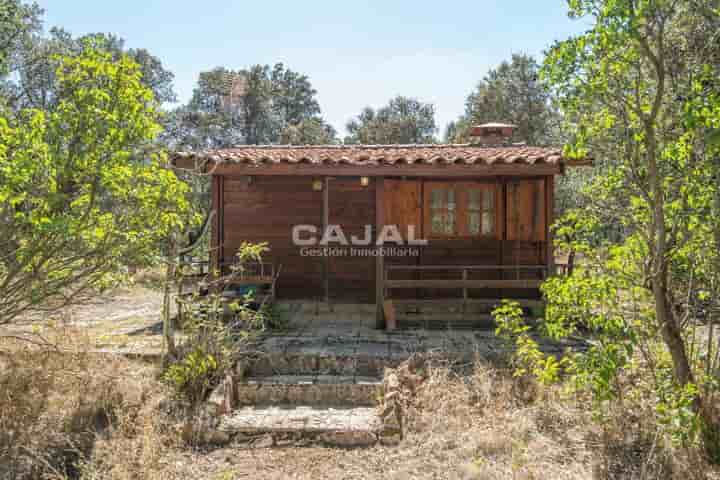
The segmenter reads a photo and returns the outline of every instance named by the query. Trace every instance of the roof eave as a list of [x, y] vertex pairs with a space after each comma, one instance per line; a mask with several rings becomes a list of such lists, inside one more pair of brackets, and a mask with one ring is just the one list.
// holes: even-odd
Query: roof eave
[[176, 167], [188, 169], [195, 169], [211, 175], [238, 176], [254, 175], [259, 176], [353, 176], [381, 177], [387, 176], [442, 177], [486, 177], [509, 176], [541, 176], [562, 174], [562, 164], [539, 164], [499, 163], [487, 165], [441, 164], [351, 165], [345, 164], [336, 165], [318, 164], [290, 164], [286, 163], [260, 164], [256, 165], [243, 163], [219, 162], [195, 163], [191, 160], [175, 161]]

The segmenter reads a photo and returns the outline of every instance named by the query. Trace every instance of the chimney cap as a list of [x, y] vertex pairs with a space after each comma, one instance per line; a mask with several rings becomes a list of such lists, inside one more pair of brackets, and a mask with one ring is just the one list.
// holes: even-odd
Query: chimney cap
[[496, 122], [492, 122], [474, 126], [473, 126], [470, 133], [471, 137], [475, 138], [476, 142], [487, 144], [496, 144], [508, 140], [512, 135], [516, 125]]
[[516, 125], [496, 122], [491, 122], [487, 123], [481, 124], [472, 127], [472, 135], [475, 136], [483, 135], [485, 132], [489, 133], [495, 130], [503, 130], [501, 131], [509, 130], [511, 131], [517, 127]]
[[486, 123], [475, 126], [478, 128], [516, 128], [517, 126], [518, 125], [496, 122], [488, 122], [490, 123]]

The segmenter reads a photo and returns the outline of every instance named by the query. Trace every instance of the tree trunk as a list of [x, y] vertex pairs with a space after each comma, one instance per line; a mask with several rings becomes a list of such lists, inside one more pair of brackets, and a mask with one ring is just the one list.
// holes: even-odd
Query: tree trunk
[[166, 348], [167, 355], [171, 358], [177, 357], [177, 350], [174, 337], [174, 328], [171, 316], [171, 302], [172, 288], [175, 283], [176, 266], [177, 256], [177, 248], [173, 239], [171, 239], [169, 253], [167, 261], [166, 274], [164, 285], [163, 306], [162, 314], [163, 324], [163, 336]]
[[668, 268], [667, 253], [667, 228], [665, 220], [664, 203], [665, 194], [662, 179], [659, 174], [657, 159], [658, 148], [653, 120], [648, 121], [645, 126], [645, 132], [647, 139], [648, 172], [649, 186], [652, 192], [652, 218], [650, 238], [654, 240], [649, 246], [652, 267], [651, 280], [656, 316], [661, 332], [662, 337], [671, 355], [675, 376], [680, 385], [684, 386], [693, 381], [693, 377], [682, 333], [669, 301]]
[[685, 342], [682, 336], [681, 330], [678, 324], [667, 296], [668, 290], [666, 282], [667, 278], [665, 271], [652, 281], [652, 288], [657, 319], [660, 327], [662, 337], [671, 355], [675, 376], [680, 385], [684, 386], [694, 381], [687, 354]]

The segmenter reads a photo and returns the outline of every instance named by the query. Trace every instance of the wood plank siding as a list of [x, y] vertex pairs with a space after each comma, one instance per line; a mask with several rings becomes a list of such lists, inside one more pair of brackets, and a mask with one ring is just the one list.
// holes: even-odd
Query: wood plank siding
[[282, 267], [276, 295], [281, 298], [319, 298], [323, 295], [322, 274], [323, 258], [301, 256], [298, 248], [292, 242], [292, 226], [297, 224], [322, 225], [322, 191], [313, 191], [312, 178], [300, 177], [225, 177], [223, 215], [223, 258], [225, 262], [232, 261], [233, 255], [244, 241], [254, 243], [267, 242], [270, 250], [262, 260]]
[[[289, 299], [324, 299], [326, 294], [324, 272], [327, 268], [327, 294], [331, 301], [374, 303], [376, 298], [376, 286], [381, 274], [378, 265], [455, 265], [548, 265], [553, 261], [548, 224], [552, 218], [553, 175], [526, 177], [462, 178], [386, 178], [370, 176], [367, 186], [362, 186], [359, 176], [311, 176], [266, 174], [253, 176], [235, 175], [213, 175], [213, 207], [218, 214], [213, 224], [212, 241], [218, 260], [230, 262], [242, 242], [267, 242], [270, 250], [262, 260], [282, 267], [277, 287], [277, 297]], [[340, 257], [302, 256], [302, 248], [292, 244], [292, 227], [299, 224], [315, 225], [320, 233], [325, 222], [341, 226], [345, 235], [363, 237], [365, 225], [397, 225], [405, 238], [409, 224], [415, 226], [415, 238], [430, 238], [429, 246], [419, 247], [420, 256], [388, 257], [379, 262], [373, 257], [344, 256]], [[494, 223], [491, 230], [469, 235], [475, 231], [466, 224], [458, 226], [458, 235], [434, 236], [429, 233], [429, 190], [432, 184], [491, 192]], [[534, 285], [539, 278], [538, 270], [478, 270], [467, 271], [469, 284], [493, 288], [469, 289], [470, 298], [496, 298], [500, 297], [539, 298], [536, 288], [519, 289], [499, 288], [508, 285], [525, 285], [521, 282], [507, 283], [502, 280], [528, 280], [527, 285]], [[398, 289], [392, 298], [461, 298], [462, 292], [457, 283], [447, 283], [448, 288]], [[462, 280], [451, 272], [402, 270], [394, 273], [393, 280]], [[312, 189], [315, 179], [323, 185], [321, 190]], [[469, 215], [465, 210], [464, 205], [458, 214]], [[466, 199], [465, 193], [459, 193], [459, 198]], [[380, 192], [375, 185], [384, 185]], [[326, 194], [327, 211], [323, 206]]]
[[[357, 178], [328, 178], [321, 191], [313, 191], [313, 178], [292, 176], [283, 177], [259, 176], [255, 177], [226, 177], [224, 188], [222, 252], [224, 262], [230, 262], [243, 241], [255, 243], [267, 242], [270, 250], [262, 260], [282, 267], [277, 290], [279, 298], [325, 298], [323, 271], [326, 257], [303, 256], [300, 248], [292, 243], [292, 227], [300, 224], [315, 225], [321, 233], [324, 222], [323, 213], [323, 199], [326, 184], [329, 207], [327, 223], [341, 225], [345, 234], [362, 236], [365, 224], [375, 224], [375, 190], [373, 180], [368, 187], [362, 187]], [[374, 303], [375, 260], [371, 257], [332, 257], [327, 260], [329, 296], [333, 298]]]
[[[341, 225], [344, 234], [350, 239], [351, 235], [360, 238], [364, 237], [365, 225], [375, 225], [376, 221], [375, 198], [375, 179], [370, 180], [368, 186], [362, 186], [358, 177], [336, 177], [329, 180], [330, 225]], [[330, 260], [330, 299], [338, 301], [374, 303], [375, 299], [375, 267], [376, 261], [374, 257], [332, 256]]]

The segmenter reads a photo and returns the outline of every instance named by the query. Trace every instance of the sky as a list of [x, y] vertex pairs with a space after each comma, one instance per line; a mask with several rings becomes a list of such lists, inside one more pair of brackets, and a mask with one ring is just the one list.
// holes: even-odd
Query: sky
[[77, 36], [93, 32], [113, 33], [125, 39], [127, 48], [145, 48], [161, 59], [165, 67], [175, 74], [175, 88], [181, 103], [191, 97], [199, 72], [220, 66], [236, 70], [254, 64], [271, 64], [282, 62], [291, 69], [306, 74], [317, 91], [324, 118], [342, 134], [346, 123], [366, 106], [379, 107], [396, 95], [412, 96], [435, 105], [439, 135], [443, 134], [446, 124], [463, 113], [465, 98], [489, 70], [515, 53], [529, 53], [539, 58], [550, 44], [586, 29], [585, 24], [567, 18], [565, 0], [521, 0], [427, 1], [359, 0], [349, 2], [322, 0], [257, 0], [250, 2], [235, 0], [103, 0], [36, 0], [45, 11], [45, 27], [60, 26]]

